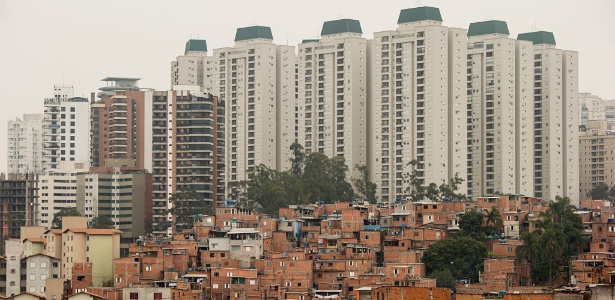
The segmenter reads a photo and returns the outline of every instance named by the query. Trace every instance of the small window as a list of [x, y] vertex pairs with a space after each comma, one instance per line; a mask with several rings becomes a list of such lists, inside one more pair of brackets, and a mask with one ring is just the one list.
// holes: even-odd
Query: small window
[[135, 300], [139, 299], [138, 294], [139, 293], [130, 293], [129, 299], [131, 300]]

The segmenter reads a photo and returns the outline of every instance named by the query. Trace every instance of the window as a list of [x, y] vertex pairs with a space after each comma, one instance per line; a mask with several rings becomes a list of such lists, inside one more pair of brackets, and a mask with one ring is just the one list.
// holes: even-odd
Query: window
[[133, 300], [134, 298], [134, 300], [139, 299], [138, 294], [139, 293], [130, 293], [129, 299]]
[[162, 300], [162, 293], [154, 293], [154, 300]]

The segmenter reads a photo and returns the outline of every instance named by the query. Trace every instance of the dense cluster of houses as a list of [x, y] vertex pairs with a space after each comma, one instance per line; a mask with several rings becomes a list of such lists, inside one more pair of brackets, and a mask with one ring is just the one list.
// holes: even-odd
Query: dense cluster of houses
[[[45, 230], [38, 227], [22, 228], [22, 239], [6, 241], [6, 255], [1, 257], [0, 282], [1, 296], [17, 298], [26, 295], [52, 299], [82, 299], [219, 299], [378, 299], [383, 290], [400, 289], [398, 293], [428, 291], [432, 300], [439, 292], [458, 299], [478, 299], [485, 295], [495, 295], [552, 291], [551, 287], [527, 286], [528, 276], [527, 264], [516, 262], [516, 249], [521, 243], [519, 237], [523, 232], [534, 230], [548, 204], [532, 198], [515, 195], [499, 195], [471, 201], [443, 202], [414, 202], [400, 200], [393, 204], [369, 204], [360, 200], [330, 204], [293, 205], [280, 209], [277, 217], [237, 208], [232, 201], [225, 206], [216, 208], [215, 215], [196, 216], [193, 228], [165, 237], [149, 235], [140, 238], [130, 245], [128, 257], [119, 257], [119, 231], [89, 228], [82, 217], [66, 217], [62, 229]], [[470, 210], [485, 211], [494, 206], [501, 211], [500, 235], [486, 237], [485, 242], [489, 253], [478, 283], [460, 277], [456, 295], [449, 290], [436, 288], [436, 280], [428, 278], [422, 260], [423, 252], [432, 244], [458, 231], [460, 216]], [[582, 218], [586, 234], [590, 240], [589, 251], [581, 254], [566, 267], [577, 291], [594, 285], [615, 283], [615, 208], [607, 201], [587, 201], [582, 202], [578, 212]]]

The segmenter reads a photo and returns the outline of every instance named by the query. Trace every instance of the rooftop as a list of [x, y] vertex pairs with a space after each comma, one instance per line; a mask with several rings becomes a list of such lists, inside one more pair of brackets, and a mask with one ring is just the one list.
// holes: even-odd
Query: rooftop
[[186, 44], [185, 51], [185, 55], [189, 52], [206, 52], [207, 50], [207, 45], [206, 40], [202, 40], [190, 39]]
[[323, 25], [321, 32], [321, 35], [327, 35], [343, 33], [355, 33], [362, 34], [362, 31], [360, 23], [358, 20], [348, 19], [339, 19], [341, 20], [326, 21]]
[[442, 18], [440, 12], [438, 8], [425, 6], [424, 7], [420, 7], [405, 9], [401, 10], [398, 20], [398, 24], [429, 20], [442, 22]]
[[531, 41], [534, 45], [543, 44], [556, 45], [556, 44], [553, 32], [541, 31], [536, 31], [538, 32], [533, 32], [523, 33], [519, 34], [517, 38], [519, 40]]
[[500, 34], [509, 35], [509, 31], [506, 22], [497, 20], [492, 20], [488, 21], [471, 23], [468, 30], [468, 37], [473, 36], [477, 36], [491, 34]]
[[237, 29], [234, 41], [239, 41], [255, 39], [268, 39], [273, 40], [272, 32], [270, 27], [264, 26], [251, 26], [249, 27], [245, 27]]

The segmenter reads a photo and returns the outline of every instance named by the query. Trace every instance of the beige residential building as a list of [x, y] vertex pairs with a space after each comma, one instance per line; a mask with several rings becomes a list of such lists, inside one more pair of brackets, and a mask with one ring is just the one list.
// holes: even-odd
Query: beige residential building
[[121, 230], [121, 256], [127, 256], [129, 243], [140, 236], [146, 235], [146, 206], [152, 202], [152, 175], [145, 171], [137, 168], [134, 164], [134, 160], [128, 159], [106, 159], [105, 168], [92, 168], [76, 175], [74, 179], [76, 202], [73, 206], [92, 223], [94, 217], [100, 217], [104, 216], [111, 220], [115, 229]]
[[184, 55], [177, 56], [176, 60], [171, 62], [171, 86], [181, 85], [200, 86], [208, 90], [211, 90], [213, 82], [211, 77], [213, 74], [213, 57], [207, 55], [207, 44], [206, 40], [190, 39], [186, 44]]
[[[413, 172], [412, 160], [416, 161], [416, 169], [419, 180], [425, 185], [432, 183], [439, 184], [447, 182], [457, 174], [460, 178], [466, 179], [466, 128], [465, 61], [467, 50], [466, 30], [443, 26], [439, 9], [432, 7], [419, 7], [401, 10], [397, 29], [375, 33], [372, 47], [369, 89], [371, 93], [368, 117], [368, 160], [374, 182], [378, 184], [378, 194], [381, 202], [392, 202], [405, 193], [408, 186], [407, 175]], [[465, 181], [459, 188], [466, 191]]]
[[579, 138], [580, 145], [579, 154], [579, 165], [580, 199], [589, 199], [588, 193], [597, 185], [604, 182], [608, 187], [615, 185], [615, 135], [612, 130], [607, 130], [607, 122], [603, 120], [599, 121], [588, 121], [586, 132], [581, 132]]
[[555, 38], [552, 32], [540, 31], [519, 34], [518, 39], [533, 42], [533, 82], [532, 86], [533, 102], [534, 132], [534, 197], [553, 200], [557, 196], [567, 196], [576, 204], [580, 204], [579, 193], [579, 143], [578, 139], [579, 121], [578, 82], [578, 52], [565, 50], [556, 48]]
[[359, 20], [341, 19], [323, 23], [320, 40], [305, 40], [299, 46], [297, 62], [298, 66], [298, 142], [304, 147], [306, 155], [312, 152], [322, 152], [329, 157], [343, 156], [352, 174], [356, 164], [366, 164], [367, 148], [367, 77], [368, 41], [363, 37]]
[[65, 208], [75, 208], [77, 200], [77, 173], [82, 172], [87, 172], [89, 168], [89, 160], [79, 162], [75, 161], [61, 161], [58, 169], [46, 170], [39, 178], [40, 182], [39, 185], [40, 191], [39, 193], [37, 215], [36, 221], [37, 225], [42, 226], [48, 229], [51, 228], [54, 215]]
[[95, 287], [100, 287], [105, 282], [113, 278], [113, 259], [120, 257], [120, 231], [113, 229], [87, 229], [87, 217], [63, 217], [63, 229], [50, 229], [45, 232], [45, 237], [47, 240], [47, 255], [60, 259], [60, 268], [61, 278], [72, 278], [72, 268], [75, 263], [92, 263], [92, 282]]
[[509, 37], [508, 25], [502, 21], [484, 21], [470, 24], [468, 32], [467, 69], [467, 171], [468, 197], [473, 199], [485, 195], [512, 193], [516, 194], [533, 195], [533, 123], [532, 119], [533, 51], [532, 43], [527, 41], [518, 41]]
[[294, 47], [273, 44], [273, 36], [270, 28], [263, 26], [252, 26], [237, 29], [234, 47], [214, 49], [213, 88], [210, 93], [218, 96], [220, 101], [226, 103], [226, 183], [245, 180], [252, 169], [261, 164], [279, 170], [289, 169], [290, 146], [294, 141], [295, 80], [294, 82], [295, 54]]
[[591, 93], [579, 93], [579, 125], [587, 125], [589, 120], [606, 120], [606, 106], [608, 101], [603, 100], [602, 98], [596, 95], [592, 95]]

